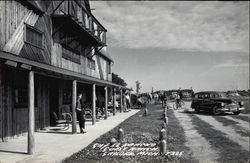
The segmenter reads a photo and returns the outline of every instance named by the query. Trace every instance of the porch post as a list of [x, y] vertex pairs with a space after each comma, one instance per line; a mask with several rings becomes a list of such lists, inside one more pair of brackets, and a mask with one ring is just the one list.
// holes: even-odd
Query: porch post
[[131, 95], [131, 91], [129, 91], [129, 98], [130, 106], [130, 110], [132, 108]]
[[34, 154], [35, 150], [35, 139], [34, 135], [35, 125], [35, 118], [34, 101], [34, 73], [33, 71], [29, 71], [28, 94], [28, 109], [29, 115], [28, 138], [28, 154]]
[[123, 106], [123, 93], [121, 88], [120, 93], [120, 112], [122, 112]]
[[96, 121], [96, 86], [94, 83], [93, 85], [92, 88], [93, 86], [92, 93], [92, 125], [94, 125]]
[[116, 99], [116, 88], [113, 88], [113, 95], [112, 93], [113, 97], [113, 115], [115, 115], [116, 111], [116, 105], [115, 107]]
[[106, 85], [104, 89], [105, 89], [105, 119], [107, 119], [107, 114], [108, 100], [108, 88]]
[[73, 80], [72, 87], [72, 134], [73, 134], [77, 133], [76, 122], [76, 106], [77, 90], [77, 81], [75, 80]]

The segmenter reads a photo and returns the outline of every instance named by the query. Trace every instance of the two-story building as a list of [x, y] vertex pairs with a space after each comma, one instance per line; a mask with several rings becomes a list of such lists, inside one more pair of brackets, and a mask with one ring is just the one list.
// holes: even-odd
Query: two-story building
[[[66, 107], [73, 117], [72, 126], [72, 132], [76, 134], [76, 115], [75, 111], [76, 97], [78, 93], [82, 93], [84, 102], [91, 104], [92, 110], [92, 122], [95, 123], [95, 116], [96, 104], [105, 105], [105, 112], [107, 115], [107, 103], [110, 99], [114, 88], [125, 88], [113, 83], [111, 78], [113, 59], [107, 54], [106, 35], [107, 29], [92, 15], [89, 0], [62, 0], [54, 1], [50, 0], [46, 1], [16, 0], [9, 0], [7, 1], [0, 1], [0, 139], [3, 141], [8, 138], [28, 131], [29, 144], [32, 144], [32, 138], [34, 131], [49, 126], [53, 123], [53, 113], [60, 114]], [[32, 154], [32, 145], [30, 151]]]

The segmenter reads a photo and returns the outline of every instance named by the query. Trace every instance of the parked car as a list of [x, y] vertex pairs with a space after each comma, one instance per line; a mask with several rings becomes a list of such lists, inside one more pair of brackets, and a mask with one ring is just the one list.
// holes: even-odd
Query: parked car
[[177, 94], [178, 94], [178, 90], [169, 90], [166, 92], [167, 98], [167, 99], [171, 101], [176, 100]]
[[239, 93], [236, 91], [228, 91], [227, 94], [228, 97], [230, 98], [230, 97], [234, 98], [237, 97], [235, 98], [240, 97]]
[[226, 93], [222, 92], [219, 92], [212, 91], [208, 92], [199, 92], [195, 94], [194, 95], [194, 99], [193, 99], [191, 104], [191, 108], [195, 109], [196, 112], [200, 112], [201, 110], [208, 111], [209, 111], [215, 115], [226, 112], [232, 112], [235, 114], [240, 114], [241, 111], [244, 110], [244, 105], [243, 101], [238, 101], [234, 99], [231, 99], [227, 97]]
[[181, 90], [182, 95], [182, 99], [185, 101], [192, 101], [194, 92], [192, 89], [185, 89]]

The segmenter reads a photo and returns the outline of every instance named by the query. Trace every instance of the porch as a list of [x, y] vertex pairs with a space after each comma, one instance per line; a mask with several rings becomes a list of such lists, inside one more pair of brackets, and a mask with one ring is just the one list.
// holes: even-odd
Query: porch
[[[83, 134], [71, 134], [72, 128], [71, 124], [69, 129], [65, 131], [56, 131], [50, 132], [50, 130], [38, 132], [35, 133], [36, 142], [35, 140], [36, 151], [34, 155], [27, 155], [27, 135], [25, 134], [18, 137], [14, 139], [11, 139], [7, 142], [2, 142], [0, 148], [0, 162], [59, 162], [76, 152], [88, 146], [94, 140], [115, 127], [125, 120], [139, 111], [140, 110], [130, 110], [132, 111], [121, 113], [117, 112], [115, 116], [111, 116], [106, 120], [97, 122], [94, 126], [91, 121], [86, 122], [86, 129], [87, 133]], [[79, 128], [77, 128], [77, 133], [79, 133]]]
[[[108, 81], [95, 78], [52, 66], [43, 64], [12, 55], [11, 54], [1, 53], [1, 57], [0, 61], [1, 71], [0, 75], [6, 79], [1, 83], [1, 89], [4, 90], [1, 94], [3, 98], [2, 101], [0, 97], [0, 111], [4, 110], [6, 112], [0, 112], [1, 114], [0, 118], [4, 117], [8, 117], [8, 120], [0, 119], [0, 138], [3, 140], [9, 140], [6, 142], [19, 142], [20, 139], [16, 140], [7, 138], [10, 137], [17, 137], [23, 139], [22, 143], [16, 146], [21, 146], [21, 149], [26, 147], [26, 151], [20, 153], [26, 153], [28, 145], [28, 153], [33, 155], [36, 150], [35, 146], [44, 138], [40, 136], [36, 137], [41, 132], [36, 132], [35, 137], [33, 133], [36, 130], [43, 129], [54, 124], [53, 113], [60, 115], [66, 106], [67, 112], [71, 114], [72, 118], [71, 125], [74, 127], [70, 127], [67, 133], [59, 134], [67, 137], [71, 137], [71, 134], [76, 134], [78, 129], [76, 122], [77, 119], [75, 109], [76, 101], [76, 97], [79, 92], [83, 95], [83, 102], [93, 104], [88, 107], [92, 111], [88, 120], [86, 128], [88, 132], [88, 125], [90, 124], [95, 125], [98, 118], [96, 109], [101, 106], [103, 108], [104, 118], [109, 120], [108, 116], [112, 114], [108, 114], [108, 102], [112, 101], [113, 107], [110, 108], [114, 116], [116, 112], [116, 108], [114, 104], [115, 100], [112, 100], [116, 97], [116, 93], [120, 93], [121, 108], [124, 106], [123, 93], [126, 88]], [[0, 153], [6, 151], [10, 153], [16, 153], [15, 146], [14, 151], [7, 149], [11, 149], [12, 145], [3, 146], [5, 142], [1, 144]], [[20, 111], [21, 109], [26, 111], [22, 115], [18, 114], [13, 114], [16, 110]], [[28, 131], [28, 141], [26, 140], [27, 136], [20, 136], [18, 135], [26, 132]], [[14, 76], [18, 79], [23, 78], [24, 81], [16, 80], [11, 76]], [[18, 107], [20, 102], [23, 102], [22, 108]], [[93, 128], [93, 133], [97, 132]], [[15, 115], [19, 115], [17, 119]], [[54, 143], [59, 139], [55, 139]], [[57, 131], [57, 136], [59, 135]]]

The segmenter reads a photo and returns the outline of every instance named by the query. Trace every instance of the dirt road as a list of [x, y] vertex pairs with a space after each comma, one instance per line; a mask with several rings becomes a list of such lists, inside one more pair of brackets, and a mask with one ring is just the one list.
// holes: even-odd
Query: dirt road
[[[249, 122], [248, 122], [237, 117], [242, 115], [233, 116], [229, 115], [214, 116], [207, 113], [201, 113], [197, 114], [190, 107], [190, 102], [186, 102], [184, 109], [178, 110], [173, 110], [174, 114], [179, 121], [185, 132], [186, 140], [187, 138], [186, 146], [189, 147], [192, 152], [194, 157], [200, 162], [245, 162], [249, 161]], [[169, 106], [172, 106], [172, 103], [169, 103]]]

